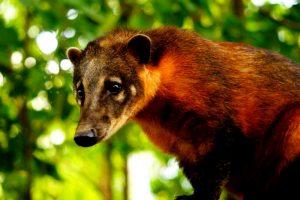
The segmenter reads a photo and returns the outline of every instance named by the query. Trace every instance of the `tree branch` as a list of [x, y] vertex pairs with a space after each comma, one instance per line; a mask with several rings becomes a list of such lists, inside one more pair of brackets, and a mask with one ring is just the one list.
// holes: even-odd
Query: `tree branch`
[[300, 29], [300, 23], [295, 21], [292, 21], [287, 19], [277, 20], [272, 17], [270, 13], [270, 12], [265, 9], [260, 8], [258, 12], [263, 16], [269, 19], [279, 25], [285, 26], [291, 29], [299, 31]]
[[233, 12], [238, 18], [242, 18], [244, 15], [244, 8], [243, 1], [241, 0], [232, 0], [232, 6]]

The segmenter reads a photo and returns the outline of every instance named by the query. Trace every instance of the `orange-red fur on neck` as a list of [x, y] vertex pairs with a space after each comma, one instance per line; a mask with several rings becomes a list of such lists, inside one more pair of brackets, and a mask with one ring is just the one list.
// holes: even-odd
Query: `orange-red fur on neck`
[[[178, 133], [168, 130], [163, 127], [163, 123], [158, 120], [155, 116], [155, 110], [159, 109], [161, 99], [172, 101], [175, 105], [184, 111], [194, 111], [205, 118], [209, 118], [208, 122], [208, 127], [218, 127], [229, 116], [233, 119], [234, 123], [240, 128], [245, 136], [251, 138], [263, 137], [264, 133], [276, 117], [280, 110], [290, 103], [300, 100], [300, 90], [293, 85], [296, 78], [289, 75], [293, 69], [293, 63], [284, 58], [279, 55], [245, 45], [232, 43], [218, 43], [204, 40], [195, 35], [184, 31], [179, 33], [174, 32], [172, 46], [166, 45], [167, 49], [163, 53], [158, 62], [155, 66], [150, 65], [146, 66], [150, 73], [155, 74], [159, 79], [159, 85], [154, 81], [156, 91], [155, 95], [151, 97], [150, 103], [143, 108], [140, 114], [136, 116], [136, 120], [142, 125], [152, 141], [164, 150], [185, 158], [187, 154], [192, 161], [209, 151], [212, 146], [209, 140], [207, 143], [200, 142], [198, 146], [192, 145], [182, 139], [182, 134], [188, 135], [188, 132]], [[160, 31], [165, 35], [153, 42], [159, 43], [168, 36], [170, 30]], [[147, 80], [147, 88], [151, 88], [152, 83], [151, 80]], [[284, 62], [286, 67], [281, 66]], [[150, 32], [149, 35], [155, 35]], [[297, 72], [299, 75], [299, 68]]]

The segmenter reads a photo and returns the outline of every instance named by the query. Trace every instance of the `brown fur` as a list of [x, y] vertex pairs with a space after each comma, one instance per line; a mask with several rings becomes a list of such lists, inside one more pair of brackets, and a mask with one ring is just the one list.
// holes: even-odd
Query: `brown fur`
[[[176, 156], [180, 161], [195, 190], [194, 198], [209, 199], [217, 199], [219, 194], [221, 185], [226, 185], [230, 190], [243, 195], [245, 199], [258, 199], [262, 196], [272, 193], [272, 187], [280, 182], [281, 173], [300, 157], [300, 69], [298, 65], [277, 54], [242, 44], [223, 42], [214, 42], [203, 39], [193, 32], [170, 27], [163, 28], [142, 32], [122, 30], [116, 30], [109, 35], [90, 43], [84, 52], [80, 62], [72, 62], [76, 65], [82, 66], [84, 62], [96, 58], [101, 58], [100, 65], [107, 62], [109, 72], [126, 74], [127, 79], [135, 80], [131, 83], [137, 86], [137, 97], [131, 99], [117, 116], [127, 114], [129, 118], [133, 118], [141, 125], [151, 141], [163, 150]], [[151, 39], [151, 54], [149, 62], [141, 64], [132, 52], [127, 50], [127, 43], [138, 33], [142, 33]], [[258, 184], [254, 176], [263, 173], [270, 173]], [[83, 71], [82, 67], [77, 67], [74, 76], [74, 84], [80, 79], [79, 70]], [[93, 70], [87, 84], [96, 76]], [[249, 188], [261, 184], [265, 184], [259, 188]], [[86, 107], [82, 111], [90, 109]]]

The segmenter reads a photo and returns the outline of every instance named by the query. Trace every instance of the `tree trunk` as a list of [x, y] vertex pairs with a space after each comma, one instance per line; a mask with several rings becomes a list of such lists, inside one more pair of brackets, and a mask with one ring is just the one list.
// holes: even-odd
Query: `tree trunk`
[[244, 9], [243, 0], [233, 0], [232, 2], [232, 6], [233, 12], [238, 18], [242, 18], [244, 15]]
[[124, 185], [123, 192], [124, 195], [123, 200], [128, 200], [129, 198], [128, 194], [129, 195], [128, 189], [130, 188], [128, 188], [129, 184], [128, 173], [128, 155], [127, 153], [124, 157], [124, 166], [123, 168], [124, 180], [125, 178], [124, 183], [125, 181]]
[[112, 152], [112, 146], [111, 142], [108, 141], [107, 144], [107, 149], [105, 153], [104, 154], [103, 163], [101, 167], [101, 175], [99, 185], [99, 190], [101, 191], [104, 200], [111, 200], [113, 199], [112, 190], [112, 174], [113, 168], [111, 160]]
[[[22, 89], [26, 92], [22, 98], [23, 101], [18, 116], [22, 129], [23, 136], [24, 140], [23, 153], [24, 151], [24, 169], [26, 170], [27, 174], [27, 180], [26, 187], [22, 195], [23, 199], [30, 200], [32, 199], [31, 190], [33, 179], [32, 165], [33, 161], [33, 146], [36, 138], [35, 137], [32, 132], [32, 129], [29, 117], [28, 116], [27, 99], [27, 95], [26, 93], [27, 89], [25, 85], [24, 85]], [[29, 42], [30, 40], [26, 34], [26, 35], [23, 40], [24, 58], [28, 57], [30, 53], [29, 46]], [[27, 32], [29, 28], [31, 19], [31, 14], [29, 10], [27, 10], [25, 16], [24, 30]], [[23, 75], [24, 81], [25, 83], [26, 77], [27, 79], [26, 75], [27, 74]]]
[[33, 159], [32, 150], [33, 136], [32, 138], [30, 123], [28, 119], [28, 116], [26, 104], [26, 101], [25, 98], [21, 109], [20, 110], [19, 117], [20, 123], [22, 127], [22, 131], [24, 135], [24, 142], [25, 140], [24, 148], [23, 153], [24, 151], [24, 167], [27, 173], [27, 180], [26, 187], [22, 196], [23, 196], [23, 199], [30, 200], [32, 199], [31, 195], [32, 175], [32, 166], [31, 166]]

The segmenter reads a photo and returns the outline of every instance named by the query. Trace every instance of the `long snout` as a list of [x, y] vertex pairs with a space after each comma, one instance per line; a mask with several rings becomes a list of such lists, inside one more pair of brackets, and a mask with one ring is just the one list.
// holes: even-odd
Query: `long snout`
[[93, 129], [88, 129], [88, 130], [77, 132], [74, 138], [75, 143], [78, 145], [83, 147], [87, 147], [95, 145], [98, 141], [98, 139], [96, 131]]

